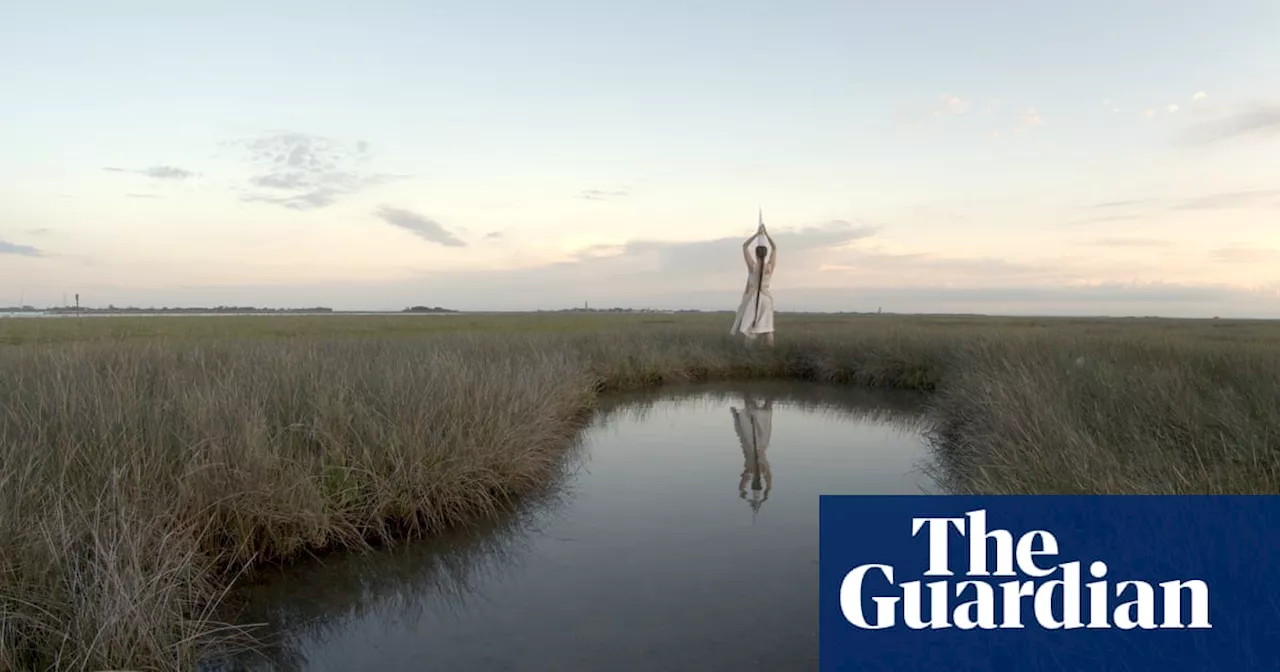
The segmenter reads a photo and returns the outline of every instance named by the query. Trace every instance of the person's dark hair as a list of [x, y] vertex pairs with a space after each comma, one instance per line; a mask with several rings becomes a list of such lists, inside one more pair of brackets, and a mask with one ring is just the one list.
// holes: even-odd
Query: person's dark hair
[[765, 262], [768, 252], [768, 247], [764, 245], [758, 245], [755, 249], [755, 255], [757, 259], [757, 292], [755, 302], [755, 313], [752, 324], [753, 329], [756, 325], [760, 315], [760, 299], [762, 287]]

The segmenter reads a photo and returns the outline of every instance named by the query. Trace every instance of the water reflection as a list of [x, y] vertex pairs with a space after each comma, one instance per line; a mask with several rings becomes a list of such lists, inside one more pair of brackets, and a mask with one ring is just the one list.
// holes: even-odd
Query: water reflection
[[[915, 470], [927, 447], [920, 397], [790, 383], [753, 383], [749, 385], [700, 385], [609, 398], [566, 460], [560, 478], [517, 512], [482, 526], [383, 552], [331, 557], [265, 575], [235, 593], [231, 621], [265, 623], [261, 650], [208, 660], [207, 671], [399, 669], [548, 670], [814, 669], [816, 665], [817, 495], [827, 493], [913, 493], [933, 482]], [[738, 476], [739, 499], [726, 492], [730, 471]], [[773, 470], [786, 473], [786, 488], [773, 489]], [[749, 521], [741, 501], [753, 509]]]
[[772, 488], [772, 471], [769, 465], [767, 451], [772, 435], [773, 398], [767, 397], [758, 405], [752, 394], [746, 391], [743, 395], [743, 408], [731, 407], [735, 430], [743, 453], [744, 465], [739, 484], [739, 497], [747, 500], [747, 485], [750, 480], [751, 492], [749, 502], [754, 516], [767, 499]]

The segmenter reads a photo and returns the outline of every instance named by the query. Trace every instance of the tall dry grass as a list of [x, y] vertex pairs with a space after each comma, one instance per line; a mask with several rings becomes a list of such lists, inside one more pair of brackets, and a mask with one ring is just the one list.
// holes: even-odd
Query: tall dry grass
[[203, 650], [236, 631], [210, 621], [210, 608], [239, 574], [265, 563], [333, 549], [353, 549], [496, 517], [548, 480], [599, 393], [688, 380], [783, 377], [930, 391], [939, 425], [941, 480], [957, 492], [1276, 492], [1280, 424], [1280, 347], [1273, 337], [1218, 338], [1153, 325], [1100, 336], [1089, 324], [1052, 329], [973, 324], [934, 326], [892, 320], [813, 324], [783, 334], [775, 351], [745, 351], [716, 323], [691, 321], [616, 330], [372, 335], [197, 339], [145, 338], [0, 347], [0, 638], [0, 669], [183, 669]]
[[421, 344], [371, 341], [249, 342], [188, 346], [151, 344], [0, 351], [0, 409], [0, 599], [5, 606], [0, 623], [0, 666], [13, 669], [136, 666], [178, 667], [206, 642], [208, 608], [227, 578], [256, 562], [282, 559], [325, 548], [356, 548], [410, 534], [422, 534], [499, 511], [551, 472], [579, 417], [593, 405], [595, 382], [568, 350], [508, 337], [500, 342], [463, 336]]
[[1267, 343], [1222, 343], [1141, 333], [1122, 338], [1076, 338], [1047, 336], [1007, 341], [992, 339], [966, 347], [934, 401], [945, 421], [937, 430], [947, 478], [953, 491], [1002, 494], [1260, 494], [1280, 492], [1280, 347]]

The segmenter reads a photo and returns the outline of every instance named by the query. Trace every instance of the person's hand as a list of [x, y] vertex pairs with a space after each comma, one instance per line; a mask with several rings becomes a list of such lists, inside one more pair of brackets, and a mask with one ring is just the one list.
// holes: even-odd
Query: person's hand
[[765, 225], [762, 223], [760, 223], [757, 230], [757, 234], [760, 234], [765, 232]]

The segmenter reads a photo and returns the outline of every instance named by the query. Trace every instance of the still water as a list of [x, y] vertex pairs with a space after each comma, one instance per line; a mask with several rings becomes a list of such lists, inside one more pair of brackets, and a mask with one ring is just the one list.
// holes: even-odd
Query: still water
[[268, 623], [269, 646], [254, 656], [210, 664], [209, 670], [574, 670], [816, 670], [817, 659], [818, 494], [916, 494], [937, 489], [921, 469], [929, 454], [919, 397], [804, 384], [752, 383], [682, 387], [643, 395], [613, 397], [566, 458], [566, 473], [550, 492], [498, 524], [384, 552], [337, 557], [282, 571], [236, 593], [249, 608], [238, 618]]

